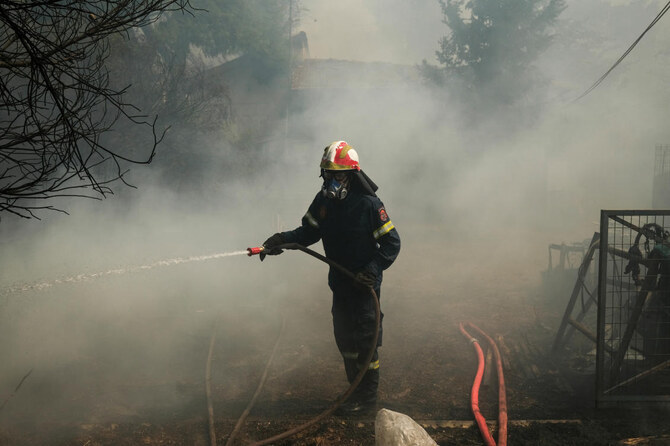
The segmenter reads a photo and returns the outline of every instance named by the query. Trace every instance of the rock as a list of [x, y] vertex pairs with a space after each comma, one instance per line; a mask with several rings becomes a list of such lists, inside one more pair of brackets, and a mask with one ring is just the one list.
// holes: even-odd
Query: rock
[[403, 414], [386, 409], [382, 409], [377, 412], [375, 423], [375, 446], [437, 446], [437, 444], [421, 426], [408, 416]]

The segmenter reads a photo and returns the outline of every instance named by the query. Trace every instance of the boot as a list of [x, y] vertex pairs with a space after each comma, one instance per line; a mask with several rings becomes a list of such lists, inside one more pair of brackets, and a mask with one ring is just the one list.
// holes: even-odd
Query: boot
[[354, 415], [358, 414], [362, 415], [372, 413], [376, 410], [377, 393], [379, 378], [379, 369], [374, 370], [368, 370], [352, 395], [338, 410], [338, 414], [347, 415]]
[[373, 370], [368, 370], [356, 390], [356, 399], [361, 405], [373, 407], [376, 405], [379, 380], [379, 369], [375, 369]]

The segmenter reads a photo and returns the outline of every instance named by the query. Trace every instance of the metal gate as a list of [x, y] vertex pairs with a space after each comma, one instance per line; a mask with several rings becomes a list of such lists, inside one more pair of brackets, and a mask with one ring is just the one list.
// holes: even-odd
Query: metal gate
[[647, 402], [658, 401], [670, 402], [670, 238], [670, 211], [601, 211], [598, 298], [596, 374], [596, 403], [601, 406], [610, 403], [629, 401]]

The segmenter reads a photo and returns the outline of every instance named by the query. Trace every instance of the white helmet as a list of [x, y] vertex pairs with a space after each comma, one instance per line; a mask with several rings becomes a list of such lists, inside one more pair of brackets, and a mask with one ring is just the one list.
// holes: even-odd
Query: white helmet
[[353, 170], [360, 171], [359, 159], [356, 151], [345, 141], [335, 141], [325, 148], [321, 161], [320, 166], [322, 170], [343, 171], [348, 171]]

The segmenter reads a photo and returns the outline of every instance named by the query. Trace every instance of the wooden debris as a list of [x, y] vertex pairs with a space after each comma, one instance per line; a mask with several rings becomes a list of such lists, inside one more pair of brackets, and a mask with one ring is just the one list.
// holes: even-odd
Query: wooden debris
[[504, 369], [508, 371], [512, 370], [511, 364], [509, 359], [511, 356], [511, 351], [505, 343], [503, 336], [501, 334], [497, 334], [495, 337], [496, 342], [499, 348]]
[[670, 435], [660, 435], [656, 436], [637, 437], [620, 440], [617, 445], [627, 446], [640, 445], [665, 445], [670, 443]]
[[[415, 420], [424, 428], [430, 428], [435, 429], [440, 428], [467, 429], [475, 426], [475, 420]], [[578, 419], [526, 419], [524, 420], [508, 420], [509, 425], [520, 427], [528, 427], [534, 424], [582, 424], [582, 420]], [[487, 421], [487, 424], [493, 427], [497, 425], [497, 421]]]

